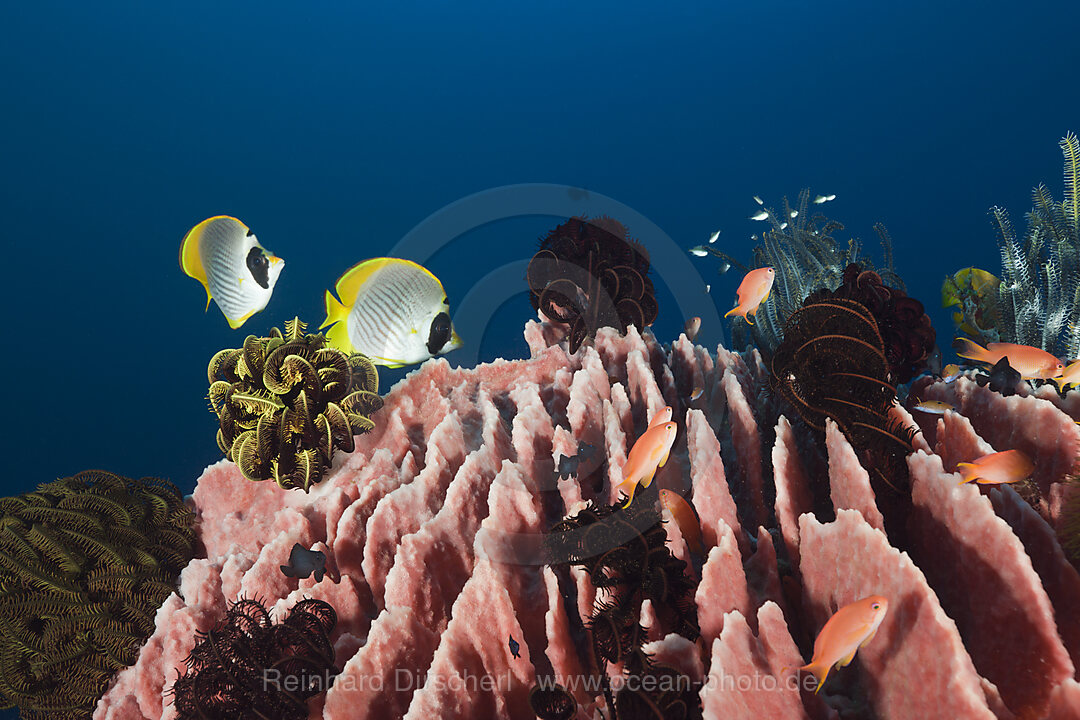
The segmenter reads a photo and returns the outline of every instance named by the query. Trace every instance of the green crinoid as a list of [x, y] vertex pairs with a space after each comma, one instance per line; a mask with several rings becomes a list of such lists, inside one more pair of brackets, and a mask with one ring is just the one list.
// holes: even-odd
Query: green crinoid
[[245, 477], [256, 482], [273, 478], [283, 489], [302, 488], [306, 491], [323, 477], [336, 448], [350, 453], [354, 448], [354, 435], [365, 433], [375, 426], [370, 416], [382, 407], [376, 368], [366, 356], [357, 353], [350, 356], [328, 346], [322, 334], [304, 334], [306, 325], [297, 318], [286, 322], [284, 335], [274, 327], [267, 339], [248, 335], [242, 348], [223, 350], [213, 355], [208, 368], [210, 406], [219, 418], [218, 445], [230, 460], [235, 462]]
[[155, 612], [172, 591], [179, 573], [192, 557], [195, 543], [194, 516], [173, 484], [154, 478], [132, 480], [102, 471], [85, 471], [71, 477], [40, 485], [35, 492], [0, 499], [0, 708], [20, 707], [23, 718], [58, 720], [89, 718], [114, 672], [135, 662], [141, 646], [153, 630]]

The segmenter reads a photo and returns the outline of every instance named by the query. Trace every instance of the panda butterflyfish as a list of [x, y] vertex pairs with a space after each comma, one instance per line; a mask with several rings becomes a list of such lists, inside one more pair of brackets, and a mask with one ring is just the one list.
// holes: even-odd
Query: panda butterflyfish
[[199, 223], [184, 236], [180, 252], [180, 264], [185, 273], [203, 284], [207, 292], [207, 310], [213, 298], [233, 329], [239, 328], [255, 313], [266, 307], [285, 262], [261, 246], [256, 237], [244, 223], [230, 216], [214, 216]]
[[325, 295], [327, 317], [320, 327], [332, 326], [325, 334], [330, 345], [346, 353], [362, 353], [379, 365], [394, 367], [416, 364], [461, 347], [462, 342], [452, 326], [446, 294], [440, 281], [431, 272], [414, 262], [402, 259], [381, 257], [366, 260], [355, 265], [343, 274], [334, 287], [338, 297], [328, 290]]

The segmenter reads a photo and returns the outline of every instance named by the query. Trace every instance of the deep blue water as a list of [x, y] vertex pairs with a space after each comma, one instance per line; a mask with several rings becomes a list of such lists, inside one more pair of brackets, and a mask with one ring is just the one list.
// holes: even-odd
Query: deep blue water
[[[946, 351], [953, 328], [939, 301], [942, 277], [970, 264], [1000, 270], [989, 206], [1004, 205], [1022, 233], [1032, 187], [1041, 181], [1062, 198], [1060, 137], [1080, 129], [1078, 81], [1080, 4], [1003, 2], [813, 3], [775, 2], [688, 4], [673, 9], [628, 2], [458, 3], [144, 3], [77, 3], [40, 0], [0, 6], [0, 197], [8, 342], [1, 361], [6, 388], [3, 495], [90, 468], [170, 478], [189, 493], [202, 467], [218, 459], [214, 417], [207, 411], [205, 368], [210, 355], [298, 315], [316, 327], [323, 318], [322, 294], [351, 263], [407, 248], [443, 280], [468, 346], [447, 358], [452, 364], [527, 354], [520, 328], [532, 314], [520, 267], [563, 211], [624, 207], [644, 220], [630, 227], [653, 251], [662, 306], [654, 330], [666, 342], [677, 335], [686, 315], [722, 313], [732, 306], [738, 274], [717, 277], [713, 258], [691, 259], [684, 250], [721, 228], [720, 249], [748, 260], [755, 193], [775, 207], [804, 187], [839, 197], [824, 209], [877, 253], [873, 222], [888, 226], [909, 292], [926, 303]], [[288, 263], [267, 309], [233, 332], [215, 306], [203, 313], [204, 290], [178, 268], [179, 243], [190, 226], [213, 214], [235, 214]], [[462, 234], [439, 236], [447, 206], [489, 190], [464, 208]], [[584, 187], [592, 200], [577, 206], [545, 187], [499, 188], [531, 183]], [[707, 322], [701, 339], [713, 344], [728, 332]], [[398, 245], [417, 225], [428, 228], [412, 245]], [[382, 371], [384, 391], [406, 371]]]

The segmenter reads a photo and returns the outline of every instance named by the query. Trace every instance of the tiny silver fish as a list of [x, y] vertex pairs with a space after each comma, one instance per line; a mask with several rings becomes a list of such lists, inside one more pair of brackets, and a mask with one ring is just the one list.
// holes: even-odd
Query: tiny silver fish
[[751, 220], [760, 221], [767, 219], [768, 215], [768, 211], [762, 210], [757, 213], [749, 217]]
[[731, 268], [731, 264], [728, 262], [722, 262], [718, 268], [718, 275], [723, 275]]
[[712, 244], [716, 242], [721, 232], [719, 229], [711, 234], [708, 240], [709, 243]]
[[688, 251], [693, 255], [699, 257], [703, 257], [709, 254], [707, 249], [703, 245], [699, 245], [692, 248]]

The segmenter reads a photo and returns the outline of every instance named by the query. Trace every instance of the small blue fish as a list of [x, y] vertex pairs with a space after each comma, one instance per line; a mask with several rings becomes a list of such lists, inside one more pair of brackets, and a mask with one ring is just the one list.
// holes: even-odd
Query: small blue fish
[[508, 642], [510, 651], [515, 659], [520, 659], [519, 649], [520, 651], [520, 646], [518, 642], [514, 640], [511, 635]]
[[297, 578], [307, 578], [313, 574], [316, 582], [321, 582], [326, 571], [326, 558], [323, 552], [316, 550], [308, 550], [298, 543], [295, 543], [291, 551], [288, 565], [281, 565], [280, 569], [285, 576]]

